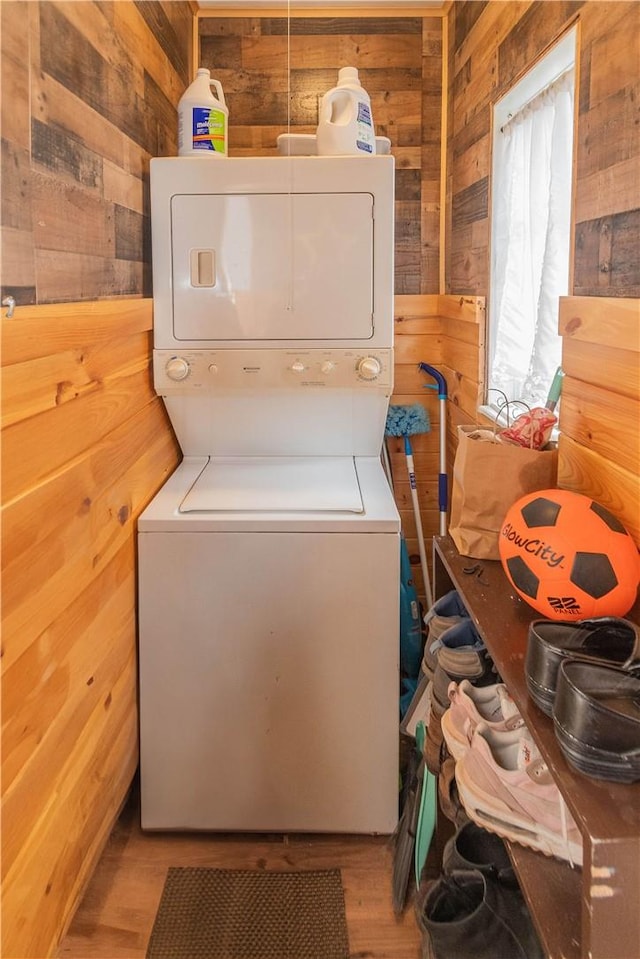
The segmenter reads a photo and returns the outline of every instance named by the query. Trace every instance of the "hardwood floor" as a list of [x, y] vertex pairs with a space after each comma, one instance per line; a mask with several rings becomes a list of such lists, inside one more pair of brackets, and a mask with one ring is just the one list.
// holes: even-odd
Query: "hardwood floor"
[[351, 957], [355, 959], [420, 959], [420, 938], [411, 903], [401, 918], [394, 917], [391, 900], [392, 849], [389, 837], [272, 835], [258, 837], [246, 835], [142, 833], [139, 826], [138, 797], [134, 790], [114, 829], [88, 888], [57, 954], [57, 959], [143, 959], [159, 902], [168, 867], [189, 865], [229, 868], [293, 869], [300, 868], [340, 868], [342, 872]]

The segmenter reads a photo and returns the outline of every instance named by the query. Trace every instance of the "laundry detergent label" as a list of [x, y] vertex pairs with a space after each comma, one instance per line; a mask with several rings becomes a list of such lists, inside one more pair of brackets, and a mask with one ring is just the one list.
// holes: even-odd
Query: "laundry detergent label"
[[369, 106], [364, 102], [360, 101], [358, 104], [358, 108], [357, 119], [359, 123], [362, 123], [370, 127], [372, 126], [371, 112]]
[[206, 107], [194, 107], [192, 113], [193, 118], [192, 139], [193, 149], [225, 154], [226, 132], [226, 116], [222, 111]]
[[374, 151], [374, 137], [371, 113], [369, 106], [366, 102], [359, 101], [357, 112], [357, 128], [356, 147], [360, 151], [372, 154]]

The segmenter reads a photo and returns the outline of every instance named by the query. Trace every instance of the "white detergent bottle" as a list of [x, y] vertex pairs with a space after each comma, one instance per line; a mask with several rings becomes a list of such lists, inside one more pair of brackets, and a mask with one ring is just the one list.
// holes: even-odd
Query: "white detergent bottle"
[[322, 98], [319, 114], [319, 123], [317, 129], [317, 155], [351, 155], [370, 156], [376, 153], [375, 132], [369, 96], [359, 83], [358, 70], [353, 67], [344, 67], [339, 70], [337, 86], [328, 91]]
[[[222, 87], [219, 81], [211, 78], [209, 69], [199, 67], [195, 78], [181, 98], [178, 105], [178, 156], [209, 156], [226, 157], [228, 150], [227, 144], [228, 112]], [[214, 97], [213, 90], [217, 93]]]

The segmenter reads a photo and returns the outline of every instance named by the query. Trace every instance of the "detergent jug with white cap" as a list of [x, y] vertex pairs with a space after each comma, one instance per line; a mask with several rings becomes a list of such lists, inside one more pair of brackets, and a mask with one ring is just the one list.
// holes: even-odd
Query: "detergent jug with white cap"
[[353, 155], [368, 156], [376, 154], [376, 140], [370, 98], [359, 82], [358, 70], [353, 67], [344, 67], [339, 70], [337, 86], [328, 91], [322, 98], [319, 114], [319, 123], [317, 129], [317, 155]]
[[[211, 78], [209, 69], [199, 67], [195, 78], [181, 98], [178, 105], [178, 156], [203, 155], [227, 157], [227, 143], [228, 109], [226, 105], [222, 86], [218, 80]], [[215, 88], [216, 96], [212, 92]]]

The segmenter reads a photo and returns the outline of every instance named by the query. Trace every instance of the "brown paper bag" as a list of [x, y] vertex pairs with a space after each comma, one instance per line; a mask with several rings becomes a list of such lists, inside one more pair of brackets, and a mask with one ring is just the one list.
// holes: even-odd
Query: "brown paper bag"
[[557, 480], [557, 449], [534, 450], [501, 441], [491, 430], [468, 426], [458, 426], [458, 445], [454, 461], [449, 532], [461, 555], [482, 559], [499, 559], [498, 542], [499, 532], [506, 514], [513, 503], [526, 494], [537, 490], [555, 488]]

